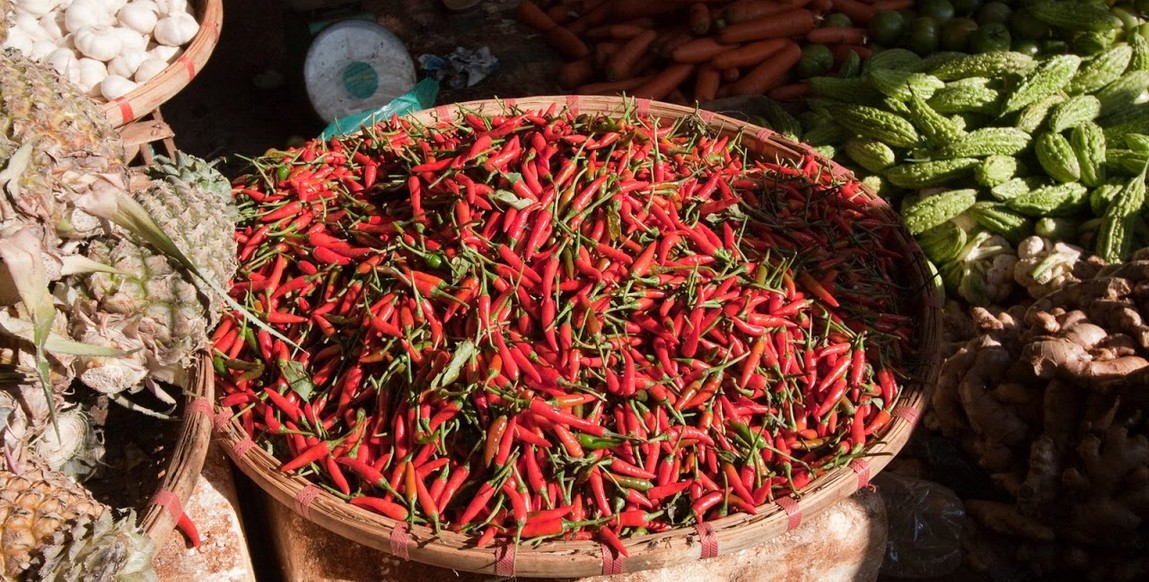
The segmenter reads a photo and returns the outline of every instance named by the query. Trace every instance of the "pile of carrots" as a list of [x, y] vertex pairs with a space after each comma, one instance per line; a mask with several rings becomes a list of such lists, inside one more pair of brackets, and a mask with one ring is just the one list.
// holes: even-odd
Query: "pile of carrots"
[[[526, 26], [540, 32], [547, 43], [565, 59], [558, 72], [558, 85], [574, 93], [588, 95], [628, 95], [685, 104], [738, 95], [767, 95], [780, 101], [801, 98], [807, 90], [793, 70], [802, 58], [802, 46], [820, 43], [830, 48], [837, 68], [852, 53], [865, 60], [871, 52], [866, 36], [868, 24], [878, 11], [910, 8], [912, 0], [521, 0], [516, 9], [517, 18]], [[823, 17], [835, 11], [849, 16], [852, 26], [821, 27]]]

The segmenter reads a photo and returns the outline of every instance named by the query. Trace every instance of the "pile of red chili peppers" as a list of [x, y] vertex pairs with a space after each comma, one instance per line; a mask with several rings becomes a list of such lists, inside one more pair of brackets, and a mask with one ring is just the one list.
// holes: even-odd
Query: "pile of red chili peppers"
[[594, 539], [627, 554], [620, 538], [678, 527], [754, 508], [801, 489], [817, 475], [853, 460], [891, 418], [916, 332], [903, 304], [912, 293], [901, 274], [907, 262], [890, 238], [899, 226], [853, 183], [831, 177], [813, 157], [790, 163], [764, 159], [692, 116], [668, 123], [630, 111], [584, 114], [560, 106], [487, 115], [460, 111], [454, 120], [427, 126], [402, 117], [346, 136], [262, 155], [235, 184], [234, 195], [244, 217], [237, 231], [241, 272], [232, 288], [233, 297], [279, 332], [279, 337], [232, 315], [214, 332], [214, 354], [221, 402], [254, 440], [282, 461], [282, 471], [300, 474], [357, 506], [400, 520], [474, 535], [479, 546], [507, 540]]

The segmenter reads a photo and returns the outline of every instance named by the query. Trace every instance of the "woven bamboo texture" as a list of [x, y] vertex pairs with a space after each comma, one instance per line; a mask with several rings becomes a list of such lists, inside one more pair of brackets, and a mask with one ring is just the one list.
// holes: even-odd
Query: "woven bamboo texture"
[[157, 547], [161, 547], [184, 513], [184, 507], [191, 496], [200, 476], [211, 441], [213, 424], [214, 372], [207, 354], [203, 354], [198, 358], [191, 375], [190, 385], [186, 389], [181, 425], [170, 455], [161, 471], [159, 487], [140, 516], [139, 524], [146, 534], [156, 542]]
[[[756, 515], [737, 513], [695, 527], [624, 539], [630, 557], [620, 560], [597, 543], [586, 541], [555, 541], [517, 547], [476, 548], [469, 537], [443, 530], [437, 537], [430, 528], [398, 522], [351, 505], [299, 477], [286, 475], [277, 468], [282, 463], [254, 443], [234, 420], [217, 423], [221, 444], [239, 468], [270, 496], [292, 508], [307, 520], [356, 542], [408, 559], [451, 569], [504, 576], [569, 578], [655, 569], [754, 547], [800, 525], [804, 519], [820, 512], [869, 484], [870, 477], [883, 469], [908, 441], [936, 380], [940, 364], [941, 305], [924, 256], [909, 233], [901, 229], [894, 249], [909, 258], [903, 276], [907, 287], [918, 292], [904, 299], [907, 311], [918, 324], [919, 349], [915, 358], [914, 381], [906, 383], [890, 424], [866, 450], [867, 456], [819, 476], [795, 496], [782, 498], [759, 507]], [[724, 115], [643, 99], [588, 96], [555, 96], [456, 103], [410, 114], [418, 121], [431, 124], [470, 112], [482, 114], [505, 113], [508, 107], [542, 111], [554, 103], [584, 112], [622, 113], [626, 110], [671, 121], [698, 114], [711, 129], [740, 138], [744, 147], [767, 159], [794, 160], [804, 155], [816, 155], [827, 169], [844, 178], [850, 171], [815, 153], [811, 148], [784, 138], [771, 131]], [[866, 195], [880, 202], [873, 207], [880, 218], [899, 223], [897, 213], [873, 192], [863, 189]]]
[[198, 33], [175, 59], [155, 77], [143, 83], [127, 94], [104, 104], [103, 109], [109, 124], [118, 128], [146, 115], [173, 97], [194, 79], [197, 74], [203, 69], [219, 40], [223, 16], [222, 0], [192, 0], [200, 26]]

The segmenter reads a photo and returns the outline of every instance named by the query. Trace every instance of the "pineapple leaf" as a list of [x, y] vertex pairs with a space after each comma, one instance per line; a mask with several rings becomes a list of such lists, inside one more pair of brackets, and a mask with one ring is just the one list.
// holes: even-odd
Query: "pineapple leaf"
[[[108, 357], [117, 358], [131, 354], [134, 350], [126, 351], [108, 346], [79, 342], [50, 331], [43, 344], [44, 352], [68, 355], [96, 357]], [[35, 344], [34, 323], [10, 316], [0, 311], [0, 333]]]
[[[9, 276], [31, 319], [30, 326], [31, 336], [30, 341], [34, 344], [36, 366], [40, 382], [48, 402], [52, 401], [49, 364], [45, 355], [45, 344], [52, 333], [52, 327], [55, 316], [55, 308], [48, 287], [48, 280], [42, 258], [44, 251], [40, 239], [27, 227], [5, 238], [4, 244], [0, 244], [0, 260], [8, 270]], [[48, 408], [53, 426], [56, 426], [56, 412], [53, 406]]]
[[93, 190], [77, 201], [77, 205], [90, 214], [108, 220], [125, 229], [181, 265], [202, 282], [231, 308], [241, 314], [246, 320], [297, 350], [303, 350], [298, 344], [258, 318], [247, 309], [230, 297], [229, 293], [221, 287], [219, 283], [206, 276], [203, 272], [154, 221], [145, 208], [122, 190], [114, 188], [93, 188]]

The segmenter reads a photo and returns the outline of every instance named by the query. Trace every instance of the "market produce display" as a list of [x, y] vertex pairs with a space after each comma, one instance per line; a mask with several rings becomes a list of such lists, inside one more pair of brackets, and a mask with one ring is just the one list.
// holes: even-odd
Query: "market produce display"
[[[230, 183], [208, 163], [189, 156], [159, 161], [153, 169], [127, 168], [119, 136], [108, 125], [99, 105], [46, 65], [31, 60], [12, 48], [0, 53], [0, 251], [0, 424], [4, 448], [0, 460], [0, 561], [5, 579], [56, 580], [101, 579], [150, 580], [152, 541], [137, 528], [135, 514], [97, 503], [81, 484], [97, 470], [104, 455], [99, 418], [113, 402], [157, 416], [172, 412], [177, 404], [171, 385], [185, 384], [193, 357], [207, 348], [207, 333], [222, 309], [208, 298], [231, 278], [234, 267]], [[135, 405], [133, 395], [146, 389], [172, 408], [165, 412]]]
[[7, 22], [3, 46], [19, 50], [31, 59], [49, 64], [59, 73], [93, 97], [110, 101], [122, 96], [157, 75], [180, 56], [184, 47], [196, 36], [200, 25], [195, 15], [195, 5], [185, 0], [11, 0], [0, 14]]
[[426, 125], [404, 118], [252, 160], [252, 170], [234, 181], [242, 218], [236, 232], [241, 266], [232, 295], [278, 332], [254, 329], [239, 319], [225, 320], [214, 335], [220, 401], [251, 440], [278, 459], [282, 473], [297, 474], [350, 503], [400, 521], [467, 534], [475, 546], [591, 538], [626, 556], [626, 538], [696, 524], [736, 512], [755, 513], [765, 504], [798, 492], [820, 475], [867, 453], [919, 371], [925, 332], [907, 310], [932, 289], [912, 286], [913, 250], [896, 243], [905, 232], [893, 214], [879, 215], [880, 202], [809, 155], [789, 163], [758, 155], [735, 136], [722, 136], [696, 116], [669, 119], [643, 114], [617, 100], [613, 111], [580, 113], [558, 100], [548, 110], [506, 108], [502, 114], [475, 114], [460, 104], [456, 119]]

